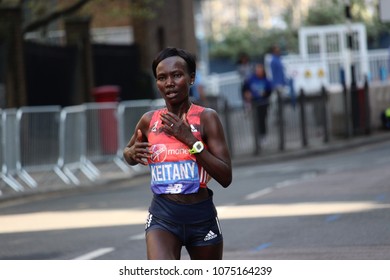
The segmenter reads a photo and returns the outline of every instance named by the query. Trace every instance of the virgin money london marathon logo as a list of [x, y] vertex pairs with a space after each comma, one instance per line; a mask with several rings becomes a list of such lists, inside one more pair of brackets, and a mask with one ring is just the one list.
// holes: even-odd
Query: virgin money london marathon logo
[[152, 155], [151, 156], [151, 161], [154, 162], [164, 162], [167, 156], [167, 147], [163, 144], [157, 144], [151, 146]]
[[154, 163], [163, 162], [166, 160], [167, 155], [184, 155], [189, 154], [189, 153], [188, 149], [184, 148], [172, 149], [167, 149], [166, 145], [164, 144], [154, 144], [156, 145], [152, 145], [150, 149], [151, 149], [152, 153], [151, 157], [151, 161]]

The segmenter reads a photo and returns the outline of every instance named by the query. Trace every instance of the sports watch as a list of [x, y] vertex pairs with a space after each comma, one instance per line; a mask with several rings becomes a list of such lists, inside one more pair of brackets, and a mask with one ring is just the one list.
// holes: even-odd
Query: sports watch
[[198, 141], [196, 142], [195, 142], [193, 146], [189, 151], [190, 154], [196, 154], [202, 152], [204, 148], [204, 143], [203, 145], [202, 141]]

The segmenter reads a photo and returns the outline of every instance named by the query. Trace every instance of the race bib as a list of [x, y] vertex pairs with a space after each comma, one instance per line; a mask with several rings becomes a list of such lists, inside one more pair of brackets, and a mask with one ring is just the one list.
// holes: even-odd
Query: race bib
[[174, 162], [163, 162], [153, 163], [149, 164], [151, 172], [151, 188], [154, 194], [185, 194], [194, 193], [198, 191], [200, 185], [199, 182], [199, 174], [197, 162], [190, 160], [186, 161]]

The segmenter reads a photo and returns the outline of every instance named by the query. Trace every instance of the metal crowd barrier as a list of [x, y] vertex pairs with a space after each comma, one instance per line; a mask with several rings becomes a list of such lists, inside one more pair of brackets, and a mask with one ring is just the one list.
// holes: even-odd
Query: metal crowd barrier
[[75, 173], [79, 169], [88, 179], [92, 181], [96, 179], [98, 175], [96, 169], [87, 158], [86, 152], [87, 148], [86, 135], [86, 130], [87, 126], [86, 121], [86, 114], [85, 116], [86, 109], [84, 105], [77, 106], [64, 107], [61, 112], [60, 121], [60, 142], [59, 151], [58, 166], [74, 185], [80, 185], [80, 180]]
[[29, 173], [36, 171], [44, 171], [51, 170], [56, 171], [57, 162], [59, 155], [59, 118], [61, 110], [60, 106], [38, 106], [34, 107], [22, 107], [18, 109], [16, 116], [16, 126], [17, 132], [15, 152], [17, 160], [16, 165], [18, 175], [30, 188], [35, 188], [39, 185], [34, 178]]
[[[27, 188], [36, 188], [44, 184], [48, 173], [56, 176], [63, 183], [70, 185], [80, 185], [81, 181], [78, 170], [90, 181], [96, 181], [101, 174], [95, 164], [112, 161], [124, 171], [128, 171], [129, 167], [124, 163], [119, 152], [122, 148], [118, 140], [121, 132], [118, 128], [118, 103], [89, 103], [78, 106], [66, 107], [62, 109], [58, 106], [48, 106], [22, 107], [18, 109], [6, 109], [1, 112], [0, 132], [1, 144], [0, 156], [1, 174], [0, 196], [5, 191], [4, 186], [16, 192], [23, 191]], [[36, 176], [42, 176], [44, 181], [38, 181]]]
[[19, 183], [17, 179], [14, 178], [17, 176], [17, 161], [16, 152], [17, 146], [15, 140], [17, 137], [16, 122], [16, 118], [17, 110], [13, 108], [9, 109], [4, 109], [1, 113], [1, 147], [0, 151], [1, 157], [1, 178], [5, 184], [11, 188], [15, 191], [19, 192], [24, 190], [23, 185]]

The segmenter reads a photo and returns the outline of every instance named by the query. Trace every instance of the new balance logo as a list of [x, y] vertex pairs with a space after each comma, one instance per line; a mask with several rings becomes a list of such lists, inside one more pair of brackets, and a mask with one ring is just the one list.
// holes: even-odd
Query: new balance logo
[[165, 193], [173, 194], [177, 194], [181, 193], [183, 188], [183, 184], [169, 184], [167, 188], [166, 189]]
[[213, 231], [210, 230], [206, 236], [205, 235], [204, 241], [207, 241], [213, 239], [217, 237], [217, 233], [216, 235]]

